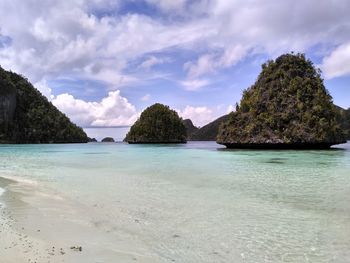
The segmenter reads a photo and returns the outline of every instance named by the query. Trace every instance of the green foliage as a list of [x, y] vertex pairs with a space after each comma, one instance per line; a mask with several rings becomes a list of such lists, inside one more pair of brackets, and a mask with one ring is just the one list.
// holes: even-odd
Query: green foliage
[[125, 139], [128, 143], [186, 143], [186, 129], [182, 121], [182, 120], [174, 110], [168, 109], [170, 107], [157, 103], [143, 111], [140, 117], [131, 128]]
[[235, 144], [336, 144], [345, 141], [338, 120], [339, 116], [331, 97], [326, 89], [320, 76], [320, 71], [315, 69], [313, 63], [302, 54], [286, 54], [279, 57], [274, 61], [269, 61], [262, 66], [262, 70], [255, 84], [243, 92], [243, 96], [237, 111], [230, 113], [229, 120], [222, 125], [217, 138], [218, 143], [227, 145]]
[[7, 127], [1, 124], [1, 141], [13, 143], [66, 143], [87, 142], [88, 138], [84, 131], [79, 127], [74, 124], [38, 91], [31, 84], [28, 80], [18, 74], [6, 71], [0, 67], [0, 99], [5, 103], [9, 102], [8, 97], [9, 91], [14, 92], [15, 101], [10, 103], [14, 105], [14, 113], [12, 117], [6, 116], [0, 117], [0, 121], [8, 123]]

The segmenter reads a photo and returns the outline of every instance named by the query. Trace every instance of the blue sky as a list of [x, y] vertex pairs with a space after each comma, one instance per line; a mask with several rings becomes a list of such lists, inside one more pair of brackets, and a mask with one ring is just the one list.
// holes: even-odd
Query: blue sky
[[350, 18], [350, 2], [345, 0], [325, 1], [307, 0], [302, 3], [289, 0], [284, 1], [192, 0], [128, 0], [74, 0], [70, 1], [38, 0], [23, 1], [17, 0], [2, 0], [0, 4], [0, 66], [24, 75], [55, 105], [75, 122], [84, 127], [99, 126], [119, 126], [132, 124], [144, 108], [156, 102], [164, 103], [177, 110], [183, 118], [191, 118], [197, 126], [201, 126], [231, 110], [240, 99], [243, 90], [253, 84], [264, 62], [287, 52], [302, 52], [322, 69], [325, 85], [333, 97], [336, 104], [345, 108], [350, 107]]

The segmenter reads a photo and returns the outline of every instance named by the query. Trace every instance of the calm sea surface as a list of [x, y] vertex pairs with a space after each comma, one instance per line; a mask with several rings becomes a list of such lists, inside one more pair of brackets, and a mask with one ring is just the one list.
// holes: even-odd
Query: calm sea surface
[[[178, 262], [349, 262], [350, 256], [350, 144], [341, 145], [336, 149], [325, 151], [274, 151], [226, 150], [213, 142], [193, 142], [183, 145], [130, 145], [122, 143], [104, 143], [48, 145], [0, 145], [0, 173], [42, 183], [56, 192], [75, 200], [84, 206], [96, 208], [91, 220], [102, 223], [114, 231], [124, 231], [135, 235], [166, 262], [174, 260]], [[139, 223], [136, 228], [130, 221]]]

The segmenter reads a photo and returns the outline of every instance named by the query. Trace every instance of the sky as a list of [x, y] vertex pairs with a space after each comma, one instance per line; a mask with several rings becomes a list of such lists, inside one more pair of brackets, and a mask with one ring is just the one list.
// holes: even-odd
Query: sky
[[46, 0], [0, 0], [0, 64], [3, 68], [22, 74], [56, 106], [70, 117], [72, 121], [83, 127], [130, 126], [145, 108], [157, 102], [168, 105], [184, 118], [190, 118], [196, 126], [201, 126], [233, 110], [236, 103], [240, 101], [243, 90], [254, 84], [261, 69], [261, 64], [286, 52], [302, 52], [321, 69], [325, 85], [333, 97], [335, 104], [345, 108], [350, 107], [350, 0], [306, 0], [302, 1], [290, 0], [279, 1], [271, 0], [120, 0], [72, 0], [68, 1]]

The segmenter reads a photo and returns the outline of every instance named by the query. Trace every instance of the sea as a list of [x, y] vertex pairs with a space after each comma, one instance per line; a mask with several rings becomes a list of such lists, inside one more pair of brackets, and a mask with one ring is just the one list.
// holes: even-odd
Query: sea
[[[56, 193], [69, 198], [86, 207], [95, 207], [94, 214], [89, 220], [101, 223], [111, 231], [129, 233], [165, 262], [349, 262], [350, 254], [350, 143], [339, 145], [329, 150], [228, 150], [214, 142], [192, 142], [176, 145], [131, 145], [120, 142], [108, 143], [29, 145], [0, 145], [0, 175], [41, 183]], [[136, 228], [130, 221], [138, 223]]]

